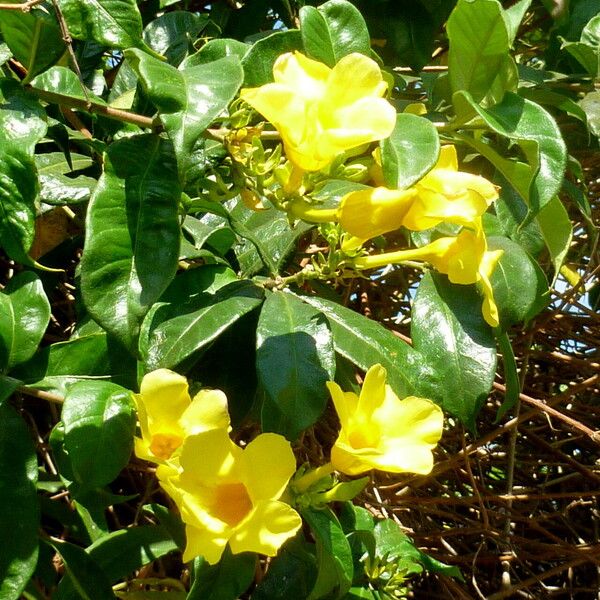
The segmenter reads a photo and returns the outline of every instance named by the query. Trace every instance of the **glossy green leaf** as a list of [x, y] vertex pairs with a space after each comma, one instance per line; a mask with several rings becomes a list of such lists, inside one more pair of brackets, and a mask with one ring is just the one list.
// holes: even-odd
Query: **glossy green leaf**
[[221, 255], [225, 254], [233, 245], [236, 241], [236, 237], [233, 231], [229, 226], [228, 221], [222, 217], [208, 213], [199, 219], [188, 215], [183, 222], [183, 229], [190, 239], [196, 249], [201, 249], [205, 244], [209, 246]]
[[305, 51], [308, 56], [329, 66], [333, 67], [343, 57], [352, 53], [360, 53], [367, 56], [371, 54], [369, 33], [363, 16], [355, 6], [345, 0], [330, 0], [317, 8], [310, 6], [303, 6], [300, 10], [300, 27]]
[[531, 4], [532, 0], [520, 0], [516, 3], [504, 10], [504, 15], [508, 33], [509, 40], [512, 46], [520, 25], [525, 15]]
[[181, 195], [172, 147], [169, 141], [155, 135], [143, 135], [120, 140], [111, 145], [105, 158], [105, 170], [95, 190], [88, 209], [85, 246], [81, 262], [81, 288], [85, 304], [91, 316], [125, 345], [132, 353], [136, 352], [140, 325], [146, 313], [166, 288], [174, 276], [177, 268], [180, 230], [178, 220], [178, 202]]
[[193, 50], [193, 44], [208, 21], [208, 16], [204, 14], [199, 15], [188, 11], [176, 11], [165, 13], [152, 21], [144, 28], [143, 38], [148, 45], [159, 54], [165, 56], [169, 63], [176, 66]]
[[39, 189], [39, 184], [35, 172], [35, 164], [31, 156], [13, 144], [8, 144], [0, 150], [0, 243], [8, 255], [16, 261], [26, 263], [30, 262], [27, 253], [32, 244], [35, 233], [35, 202]]
[[191, 164], [190, 160], [200, 137], [218, 115], [223, 112], [236, 93], [242, 83], [243, 75], [237, 56], [230, 56], [208, 64], [203, 64], [179, 70], [138, 50], [128, 50], [125, 54], [138, 76], [150, 100], [158, 109], [160, 118], [175, 148], [180, 174], [184, 177]]
[[30, 387], [64, 395], [71, 384], [84, 379], [95, 379], [102, 378], [119, 384], [134, 387], [136, 368], [135, 361], [119, 343], [103, 331], [62, 342], [55, 343], [42, 349], [33, 358], [17, 367], [12, 373], [20, 378]]
[[503, 250], [503, 254], [492, 273], [491, 280], [494, 292], [494, 298], [499, 311], [500, 325], [504, 330], [515, 324], [530, 320], [546, 306], [549, 300], [548, 286], [544, 273], [537, 263], [533, 260], [519, 244], [505, 237], [488, 237], [488, 250]]
[[[47, 542], [58, 552], [64, 565], [66, 573], [64, 577], [69, 579], [80, 600], [107, 600], [115, 598], [110, 583], [99, 566], [84, 549], [67, 542], [54, 539]], [[57, 600], [63, 600], [60, 589], [53, 597]]]
[[486, 155], [525, 199], [529, 207], [531, 217], [535, 215], [548, 203], [560, 189], [566, 165], [566, 147], [559, 129], [555, 121], [541, 106], [512, 93], [506, 93], [501, 103], [488, 109], [484, 109], [477, 105], [467, 93], [457, 92], [453, 98], [458, 114], [477, 113], [492, 130], [510, 140], [519, 144], [529, 163], [530, 168], [525, 170], [516, 163], [505, 159], [492, 160], [491, 155]]
[[[3, 77], [0, 81], [0, 100], [2, 108], [0, 112], [0, 149], [7, 151], [7, 145], [14, 141], [23, 153], [32, 154], [37, 142], [47, 134], [47, 119], [45, 111], [37, 99], [26, 93], [25, 89], [14, 80]], [[0, 16], [5, 15], [8, 11], [0, 11]]]
[[3, 39], [16, 59], [26, 68], [27, 72], [26, 82], [56, 63], [65, 52], [66, 48], [59, 26], [53, 13], [41, 7], [36, 7], [27, 13], [15, 10], [0, 10], [0, 29]]
[[[490, 91], [499, 73], [505, 69], [511, 41], [505, 15], [501, 4], [496, 0], [459, 0], [446, 25], [450, 46], [448, 60], [450, 81], [453, 92], [462, 91], [470, 93], [475, 102], [480, 102]], [[501, 100], [503, 89], [500, 94], [496, 94], [496, 99]]]
[[36, 489], [38, 474], [37, 458], [31, 435], [24, 421], [7, 402], [0, 403], [0, 476], [0, 538], [5, 541], [3, 549], [0, 553], [0, 597], [4, 600], [18, 600], [35, 569], [38, 555], [38, 530], [40, 522], [39, 508]]
[[437, 162], [440, 150], [439, 136], [435, 127], [429, 120], [423, 117], [407, 113], [402, 113], [397, 115], [395, 128], [390, 136], [381, 142], [381, 156], [384, 178], [388, 187], [394, 189], [404, 189], [409, 187], [424, 176]]
[[40, 185], [40, 200], [48, 204], [57, 205], [63, 205], [79, 203], [88, 201], [97, 183], [96, 179], [83, 175], [76, 175], [76, 171], [86, 169], [93, 164], [92, 159], [87, 156], [74, 153], [70, 155], [71, 165], [66, 159], [63, 153], [58, 152], [43, 154], [36, 154], [35, 159]]
[[326, 315], [332, 329], [335, 350], [365, 372], [374, 364], [381, 363], [388, 371], [388, 383], [401, 398], [411, 394], [437, 399], [434, 394], [438, 389], [435, 374], [420, 354], [409, 345], [377, 322], [327, 299], [311, 296], [302, 296], [302, 300], [313, 306]]
[[296, 536], [281, 548], [276, 558], [271, 561], [266, 576], [258, 584], [252, 595], [252, 600], [306, 600], [316, 580], [316, 563], [313, 546], [304, 541], [300, 536]]
[[41, 282], [35, 272], [25, 271], [13, 277], [0, 295], [0, 371], [5, 368], [9, 369], [31, 358], [37, 349], [45, 332], [50, 319], [50, 305]]
[[292, 228], [286, 215], [280, 211], [273, 209], [258, 212], [247, 209], [240, 200], [232, 209], [230, 215], [230, 223], [235, 232], [243, 239], [235, 249], [243, 276], [251, 276], [265, 269], [275, 276], [295, 247], [296, 240], [314, 226], [300, 221]]
[[59, 3], [70, 34], [77, 39], [84, 40], [93, 40], [99, 44], [111, 48], [139, 48], [147, 52], [154, 53], [144, 42], [142, 38], [142, 19], [135, 0], [60, 0]]
[[569, 249], [573, 235], [573, 227], [565, 207], [556, 195], [544, 208], [537, 216], [537, 222], [545, 242], [550, 254], [555, 271], [553, 281], [555, 280], [563, 263]]
[[562, 47], [568, 51], [584, 68], [591, 77], [596, 78], [600, 76], [600, 14], [591, 19], [584, 28], [579, 42], [565, 42]]
[[600, 91], [594, 91], [588, 93], [580, 100], [579, 105], [584, 112], [586, 116], [589, 129], [596, 137], [600, 138]]
[[141, 348], [145, 363], [148, 370], [173, 367], [194, 353], [208, 346], [224, 331], [244, 315], [259, 306], [263, 299], [263, 291], [248, 281], [238, 281], [224, 286], [215, 293], [205, 293], [194, 296], [185, 301], [179, 301], [159, 306], [149, 317], [145, 325]]
[[334, 379], [335, 370], [335, 357], [330, 327], [324, 315], [295, 296], [284, 292], [273, 292], [268, 295], [261, 311], [257, 329], [257, 343], [256, 368], [265, 396], [261, 414], [262, 430], [281, 434], [291, 440], [296, 440], [302, 431], [316, 422], [325, 408], [328, 396], [326, 381]]
[[185, 67], [212, 62], [228, 56], [237, 56], [241, 61], [251, 47], [250, 45], [235, 39], [223, 38], [212, 39], [202, 46], [198, 52], [187, 59], [184, 64]]
[[[140, 526], [115, 531], [99, 539], [86, 549], [87, 554], [101, 570], [108, 582], [112, 584], [127, 576], [143, 566], [172, 552], [177, 550], [177, 546], [164, 527], [160, 526]], [[72, 581], [68, 578], [62, 578], [56, 597], [62, 600], [78, 600], [79, 597]]]
[[306, 600], [317, 600], [324, 598], [338, 599], [343, 598], [351, 586], [354, 573], [352, 554], [348, 541], [335, 514], [328, 508], [317, 510], [308, 508], [302, 512], [302, 516], [309, 526], [316, 540], [317, 552], [317, 566], [318, 572], [316, 582]]
[[484, 322], [481, 310], [482, 300], [474, 286], [451, 284], [444, 276], [427, 273], [421, 280], [412, 308], [411, 334], [415, 348], [422, 354], [425, 362], [439, 374], [440, 382], [437, 396], [441, 398], [441, 403], [444, 410], [457, 417], [471, 430], [475, 430], [475, 418], [486, 399], [494, 380], [496, 365], [495, 341], [491, 328]]
[[84, 90], [83, 86], [76, 73], [68, 68], [60, 66], [55, 66], [34, 78], [31, 82], [32, 87], [52, 93], [64, 95], [84, 101], [91, 101], [97, 104], [105, 104], [104, 100], [93, 94], [91, 90]]
[[508, 411], [512, 409], [518, 402], [521, 386], [518, 371], [514, 353], [508, 334], [505, 332], [500, 332], [497, 336], [499, 350], [502, 358], [503, 372], [506, 390], [505, 391], [504, 399], [501, 405], [498, 409], [496, 417], [496, 422], [500, 421]]
[[17, 389], [22, 383], [20, 380], [4, 375], [0, 375], [0, 405], [8, 399]]
[[237, 600], [248, 588], [253, 581], [256, 565], [256, 554], [247, 552], [233, 555], [227, 547], [220, 562], [216, 565], [210, 566], [200, 557], [194, 560], [194, 577], [192, 586], [186, 600]]
[[135, 424], [135, 415], [130, 391], [112, 383], [101, 381], [84, 381], [73, 384], [68, 390], [62, 410], [62, 419], [65, 429], [65, 447], [69, 454], [71, 463], [76, 480], [86, 489], [101, 487], [111, 482], [128, 462], [132, 449]]
[[297, 30], [288, 30], [286, 31], [276, 32], [254, 43], [243, 58], [242, 63], [244, 71], [244, 87], [256, 87], [273, 81], [273, 66], [278, 57], [286, 52], [303, 51], [303, 45], [301, 33]]

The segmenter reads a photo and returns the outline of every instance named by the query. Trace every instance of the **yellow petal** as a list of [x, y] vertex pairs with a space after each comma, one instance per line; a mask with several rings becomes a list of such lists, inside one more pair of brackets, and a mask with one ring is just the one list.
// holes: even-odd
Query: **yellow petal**
[[406, 215], [412, 205], [413, 199], [417, 191], [413, 189], [398, 191], [380, 187], [354, 191], [343, 197], [337, 212], [337, 218], [344, 229], [353, 235], [363, 240], [372, 238], [387, 232], [395, 230], [401, 226]]
[[372, 458], [374, 454], [372, 450], [358, 450], [338, 439], [332, 448], [330, 458], [332, 464], [337, 471], [352, 476], [359, 475], [374, 469]]
[[450, 144], [441, 146], [440, 150], [440, 154], [437, 162], [433, 169], [449, 169], [454, 171], [458, 171], [458, 160], [455, 146]]
[[232, 442], [226, 429], [221, 428], [186, 437], [182, 447], [179, 460], [183, 471], [180, 477], [183, 485], [192, 488], [201, 485], [212, 485], [216, 482], [225, 483], [231, 481], [239, 481], [236, 469], [236, 461], [242, 452], [240, 448]]
[[244, 450], [240, 458], [240, 475], [254, 504], [261, 500], [279, 499], [296, 469], [296, 460], [290, 444], [283, 436], [272, 433], [264, 433], [255, 438]]
[[490, 280], [491, 275], [498, 261], [503, 253], [502, 249], [497, 251], [485, 252], [480, 267], [481, 285], [484, 297], [484, 301], [482, 307], [482, 312], [485, 320], [491, 327], [499, 327], [499, 312], [493, 296], [493, 289]]
[[387, 370], [380, 364], [376, 364], [369, 368], [365, 376], [356, 411], [359, 415], [371, 416], [375, 410], [383, 404], [386, 393], [386, 384]]
[[190, 403], [187, 381], [185, 377], [167, 369], [159, 369], [145, 375], [142, 380], [140, 388], [140, 393], [137, 397], [138, 403], [143, 403], [148, 421], [149, 432], [153, 434], [158, 431], [178, 433], [181, 431], [178, 421], [184, 411]]
[[285, 503], [277, 501], [262, 501], [257, 504], [249, 517], [236, 528], [230, 540], [230, 547], [234, 554], [248, 551], [261, 553], [270, 556], [275, 556], [279, 548], [301, 528], [302, 521], [298, 513]]
[[383, 80], [380, 68], [376, 62], [362, 54], [352, 53], [339, 60], [330, 73], [327, 83], [327, 88], [324, 94], [324, 106], [334, 110], [339, 107], [344, 107], [366, 98], [381, 98], [385, 93], [387, 85]]
[[180, 423], [186, 434], [187, 435], [201, 433], [212, 429], [223, 428], [227, 430], [230, 428], [230, 419], [228, 411], [227, 399], [224, 393], [220, 390], [200, 390], [196, 395], [189, 406], [185, 410], [180, 419]]
[[356, 411], [359, 399], [355, 393], [351, 392], [343, 392], [339, 385], [329, 380], [326, 384], [331, 396], [337, 413], [342, 426], [343, 427], [347, 424], [352, 416]]
[[228, 537], [218, 536], [204, 529], [195, 527], [186, 523], [186, 547], [183, 556], [183, 561], [188, 562], [200, 555], [211, 565], [218, 563], [227, 544]]
[[273, 73], [275, 82], [286, 86], [296, 91], [297, 95], [307, 100], [320, 100], [326, 92], [327, 81], [331, 74], [331, 69], [324, 64], [320, 62], [313, 60], [298, 52], [282, 54], [276, 61], [273, 68]]

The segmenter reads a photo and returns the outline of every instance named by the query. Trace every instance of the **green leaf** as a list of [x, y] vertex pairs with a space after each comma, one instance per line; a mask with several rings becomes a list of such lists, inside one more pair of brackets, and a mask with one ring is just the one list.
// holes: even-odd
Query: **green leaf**
[[512, 45], [516, 37], [520, 25], [525, 15], [531, 4], [532, 0], [519, 0], [515, 4], [504, 10], [504, 16], [507, 27], [509, 40]]
[[32, 260], [28, 258], [27, 253], [33, 242], [35, 231], [35, 200], [38, 194], [39, 186], [35, 171], [35, 164], [31, 156], [12, 144], [7, 144], [4, 148], [0, 148], [0, 243], [8, 255], [16, 261], [28, 264]]
[[208, 64], [202, 64], [179, 70], [138, 50], [129, 50], [124, 53], [133, 69], [137, 72], [143, 87], [151, 102], [157, 107], [161, 121], [173, 143], [181, 176], [185, 177], [186, 173], [192, 164], [191, 158], [201, 136], [215, 118], [224, 111], [237, 92], [242, 82], [243, 74], [238, 58], [233, 55]]
[[179, 300], [169, 304], [163, 304], [150, 314], [144, 328], [141, 349], [147, 369], [170, 368], [212, 343], [217, 337], [245, 314], [258, 307], [263, 302], [263, 290], [248, 281], [237, 281], [224, 286], [215, 293], [202, 293], [191, 297], [185, 301]]
[[[68, 578], [77, 593], [77, 597], [82, 600], [106, 600], [115, 598], [110, 584], [102, 570], [83, 548], [67, 542], [52, 539], [47, 542], [57, 551], [61, 558], [66, 571], [64, 579]], [[54, 596], [57, 600], [63, 600], [60, 588]]]
[[302, 39], [306, 53], [310, 57], [332, 67], [343, 57], [352, 53], [360, 53], [367, 56], [371, 56], [370, 40], [369, 33], [363, 16], [355, 6], [345, 0], [330, 0], [322, 4], [318, 9], [311, 6], [303, 6], [300, 10], [300, 20]]
[[411, 394], [437, 399], [431, 394], [439, 388], [435, 383], [435, 375], [421, 355], [408, 344], [386, 329], [379, 323], [329, 300], [312, 296], [301, 296], [303, 301], [313, 306], [326, 315], [331, 327], [335, 349], [340, 354], [366, 372], [373, 364], [380, 363], [388, 370], [388, 382], [392, 388], [401, 398]]
[[145, 28], [143, 34], [144, 41], [155, 51], [166, 58], [169, 63], [177, 67], [193, 48], [193, 43], [198, 37], [203, 28], [207, 25], [209, 19], [206, 14], [197, 14], [186, 11], [176, 11], [163, 14], [148, 24]]
[[[505, 68], [511, 41], [505, 16], [501, 4], [496, 0], [459, 0], [448, 21], [446, 27], [450, 44], [448, 60], [450, 81], [453, 92], [463, 91], [471, 94], [475, 102], [480, 102], [487, 95], [499, 73]], [[496, 99], [501, 100], [501, 92]]]
[[600, 138], [600, 91], [595, 91], [587, 93], [579, 102], [579, 105], [584, 112], [586, 116], [588, 127], [592, 134], [599, 138]]
[[0, 29], [4, 41], [8, 46], [13, 55], [27, 70], [27, 75], [24, 81], [26, 83], [34, 77], [57, 62], [66, 50], [60, 29], [53, 13], [42, 7], [35, 7], [28, 13], [15, 10], [1, 10], [0, 15]]
[[278, 57], [284, 53], [296, 51], [303, 51], [303, 45], [301, 33], [297, 30], [289, 30], [274, 33], [254, 43], [243, 58], [242, 63], [244, 71], [244, 87], [256, 87], [273, 81], [273, 66]]
[[104, 100], [95, 95], [89, 90], [87, 90], [87, 98], [81, 82], [75, 72], [65, 67], [60, 66], [56, 66], [49, 69], [36, 77], [31, 82], [31, 86], [35, 88], [53, 93], [58, 94], [85, 101], [91, 101], [97, 104], [105, 104]]
[[81, 288], [84, 301], [91, 316], [125, 345], [134, 355], [137, 351], [137, 341], [140, 323], [152, 305], [160, 296], [174, 276], [177, 268], [180, 232], [178, 220], [178, 204], [181, 193], [171, 143], [155, 135], [142, 135], [116, 141], [110, 146], [105, 159], [105, 171], [98, 183], [88, 209], [85, 246], [81, 262]]
[[73, 384], [68, 390], [62, 410], [62, 419], [65, 429], [65, 447], [69, 454], [71, 463], [76, 480], [86, 489], [101, 487], [111, 482], [128, 462], [132, 450], [135, 425], [135, 416], [130, 392], [112, 383], [100, 381], [84, 381]]
[[527, 202], [531, 217], [538, 213], [554, 196], [560, 190], [566, 165], [566, 147], [556, 122], [541, 106], [512, 93], [506, 93], [502, 102], [488, 109], [483, 109], [475, 103], [468, 93], [458, 92], [452, 97], [458, 113], [464, 115], [474, 111], [479, 115], [492, 130], [510, 140], [519, 144], [528, 161], [530, 168], [524, 169], [522, 164], [504, 159], [495, 160], [493, 153], [486, 153], [483, 142], [472, 144], [498, 168]]
[[407, 113], [401, 113], [397, 115], [395, 127], [391, 135], [380, 143], [383, 174], [388, 187], [394, 189], [404, 189], [409, 187], [424, 176], [437, 162], [440, 150], [439, 136], [435, 127], [430, 121], [422, 117]]
[[591, 19], [584, 28], [581, 35], [580, 42], [567, 42], [563, 43], [562, 48], [566, 49], [584, 68], [594, 79], [600, 77], [600, 14]]
[[72, 176], [76, 171], [86, 169], [94, 163], [91, 158], [78, 154], [70, 154], [71, 165], [66, 159], [63, 153], [57, 152], [44, 154], [35, 154], [35, 160], [41, 187], [40, 194], [40, 200], [50, 205], [63, 205], [79, 203], [88, 201], [97, 183], [95, 179], [84, 175]]
[[247, 552], [233, 555], [227, 547], [222, 558], [218, 564], [211, 566], [201, 557], [195, 559], [193, 584], [187, 596], [187, 600], [237, 600], [248, 588], [253, 581], [256, 565], [256, 554]]
[[84, 379], [96, 379], [103, 378], [130, 387], [135, 386], [136, 362], [119, 343], [103, 331], [96, 333], [53, 344], [42, 349], [30, 360], [20, 365], [13, 371], [13, 375], [18, 376], [27, 386], [64, 395], [71, 384]]
[[559, 198], [556, 195], [544, 208], [537, 216], [537, 222], [551, 257], [555, 271], [553, 281], [554, 283], [570, 247], [573, 235], [573, 227], [568, 214], [565, 208]]
[[320, 510], [308, 509], [302, 510], [302, 516], [309, 526], [316, 540], [318, 573], [316, 582], [306, 600], [317, 600], [323, 598], [339, 599], [344, 597], [351, 586], [354, 573], [352, 554], [349, 543], [335, 514], [328, 508]]
[[326, 381], [333, 379], [335, 372], [335, 358], [331, 332], [326, 317], [317, 310], [301, 301], [297, 296], [283, 292], [273, 292], [268, 295], [261, 311], [257, 329], [257, 343], [256, 366], [260, 382], [266, 393], [261, 413], [262, 430], [279, 433], [291, 440], [296, 440], [302, 431], [316, 422], [325, 408], [328, 396]]
[[42, 340], [50, 319], [50, 304], [39, 277], [31, 271], [25, 271], [12, 278], [0, 296], [0, 371], [4, 368], [9, 369], [31, 358]]
[[0, 295], [0, 371], [5, 368], [9, 369], [20, 363], [24, 362], [33, 356], [41, 341], [50, 319], [50, 305], [39, 277], [34, 272], [26, 271], [14, 276]]
[[93, 40], [102, 46], [122, 49], [135, 47], [150, 53], [155, 54], [144, 42], [142, 38], [142, 19], [135, 0], [58, 0], [69, 31], [72, 37], [82, 40]]
[[20, 380], [10, 377], [4, 375], [0, 375], [0, 405], [6, 401], [22, 383]]
[[224, 38], [212, 39], [202, 46], [198, 52], [187, 59], [183, 66], [185, 67], [208, 63], [230, 56], [237, 56], [240, 62], [251, 47], [250, 45], [234, 39]]
[[451, 284], [445, 277], [428, 273], [421, 280], [412, 308], [411, 334], [415, 347], [422, 355], [425, 362], [440, 375], [440, 383], [437, 396], [442, 398], [441, 404], [444, 410], [457, 417], [471, 430], [475, 430], [475, 418], [490, 391], [495, 376], [496, 362], [495, 340], [491, 329], [483, 319], [481, 307], [482, 301], [474, 286]]
[[[116, 583], [143, 566], [172, 552], [177, 550], [177, 546], [165, 528], [161, 526], [141, 526], [115, 531], [99, 539], [86, 549], [89, 556], [100, 569], [110, 584]], [[56, 597], [62, 600], [78, 600], [79, 596], [70, 578], [62, 578]]]
[[298, 535], [281, 548], [276, 558], [271, 561], [266, 575], [257, 586], [252, 595], [252, 600], [306, 600], [316, 580], [316, 562], [312, 545], [310, 545]]
[[495, 422], [500, 421], [509, 410], [513, 408], [518, 402], [520, 391], [520, 382], [514, 352], [507, 333], [502, 332], [497, 334], [497, 339], [499, 348], [502, 358], [505, 384], [506, 388], [504, 400], [498, 409]]
[[490, 279], [493, 287], [495, 301], [499, 310], [500, 326], [505, 330], [515, 324], [530, 320], [547, 305], [549, 298], [548, 286], [544, 273], [537, 263], [526, 252], [519, 244], [507, 238], [494, 236], [488, 238], [488, 250], [503, 250], [503, 254], [495, 268]]
[[37, 457], [30, 433], [24, 421], [7, 402], [0, 403], [0, 476], [0, 538], [5, 541], [3, 550], [0, 554], [0, 597], [4, 600], [18, 600], [27, 583], [34, 572], [38, 556], [38, 531], [40, 518], [36, 487], [38, 475]]

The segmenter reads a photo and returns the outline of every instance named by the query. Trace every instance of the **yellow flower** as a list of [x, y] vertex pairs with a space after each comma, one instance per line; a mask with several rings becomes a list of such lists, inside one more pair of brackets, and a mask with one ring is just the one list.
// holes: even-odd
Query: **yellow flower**
[[396, 116], [394, 108], [383, 97], [387, 86], [376, 63], [366, 56], [355, 53], [343, 57], [332, 69], [299, 53], [300, 52], [282, 54], [275, 63], [273, 69], [274, 83], [269, 83], [257, 88], [246, 88], [241, 91], [240, 96], [275, 126], [280, 133], [288, 159], [303, 171], [314, 171], [324, 168], [340, 153], [367, 143], [388, 137], [394, 128]]
[[411, 188], [404, 190], [390, 190], [384, 187], [355, 191], [344, 196], [337, 210], [337, 218], [344, 229], [361, 240], [366, 240], [403, 226], [414, 231], [420, 231], [434, 227], [444, 221], [464, 225], [469, 225], [479, 218], [498, 196], [496, 187], [483, 177], [459, 171], [455, 147], [450, 145], [442, 147], [439, 160], [435, 167]]
[[297, 465], [289, 442], [279, 435], [271, 433], [261, 434], [246, 446], [243, 450], [231, 441], [226, 429], [221, 428], [186, 437], [179, 457], [181, 468], [180, 474], [161, 483], [179, 506], [182, 518], [186, 525], [187, 545], [183, 556], [184, 562], [201, 555], [210, 564], [218, 563], [227, 543], [234, 554], [249, 551], [274, 556], [283, 543], [295, 534], [301, 526], [301, 519], [298, 513], [280, 499]]
[[230, 419], [227, 409], [227, 400], [225, 394], [219, 390], [202, 390], [191, 401], [185, 377], [167, 369], [159, 369], [145, 375], [142, 380], [139, 394], [134, 394], [142, 438], [136, 437], [134, 446], [136, 457], [154, 462], [161, 463], [171, 458], [180, 447], [186, 436], [215, 428], [229, 428]]
[[430, 400], [412, 396], [400, 400], [386, 382], [386, 369], [377, 363], [368, 370], [359, 396], [352, 392], [345, 392], [334, 382], [326, 383], [330, 392], [341, 423], [340, 434], [331, 451], [331, 461], [334, 469], [349, 475], [357, 475], [373, 469], [396, 473], [407, 472], [426, 474], [431, 471], [433, 464], [432, 450], [442, 435], [443, 417], [441, 409]]
[[495, 251], [488, 251], [486, 238], [481, 225], [481, 218], [474, 223], [475, 229], [462, 229], [457, 237], [442, 237], [420, 248], [412, 249], [356, 258], [353, 262], [357, 269], [364, 269], [377, 268], [390, 264], [408, 261], [422, 261], [430, 263], [440, 273], [446, 274], [451, 282], [465, 285], [479, 283], [483, 291], [484, 299], [482, 310], [484, 318], [489, 325], [496, 328], [499, 324], [498, 310], [494, 300], [490, 277], [497, 263], [503, 252], [499, 250]]

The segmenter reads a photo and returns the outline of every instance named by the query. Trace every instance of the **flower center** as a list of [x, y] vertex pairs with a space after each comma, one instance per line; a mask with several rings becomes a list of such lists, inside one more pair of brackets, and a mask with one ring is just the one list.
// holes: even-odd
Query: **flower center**
[[377, 432], [369, 428], [355, 428], [348, 434], [348, 440], [351, 446], [356, 449], [369, 448], [373, 448], [377, 446], [378, 438]]
[[182, 438], [176, 435], [167, 433], [158, 433], [153, 435], [150, 446], [150, 450], [154, 456], [160, 459], [165, 460], [169, 459], [173, 453], [182, 443]]
[[252, 508], [252, 503], [245, 486], [241, 483], [219, 485], [216, 489], [212, 511], [212, 515], [231, 526], [235, 526], [249, 513]]

